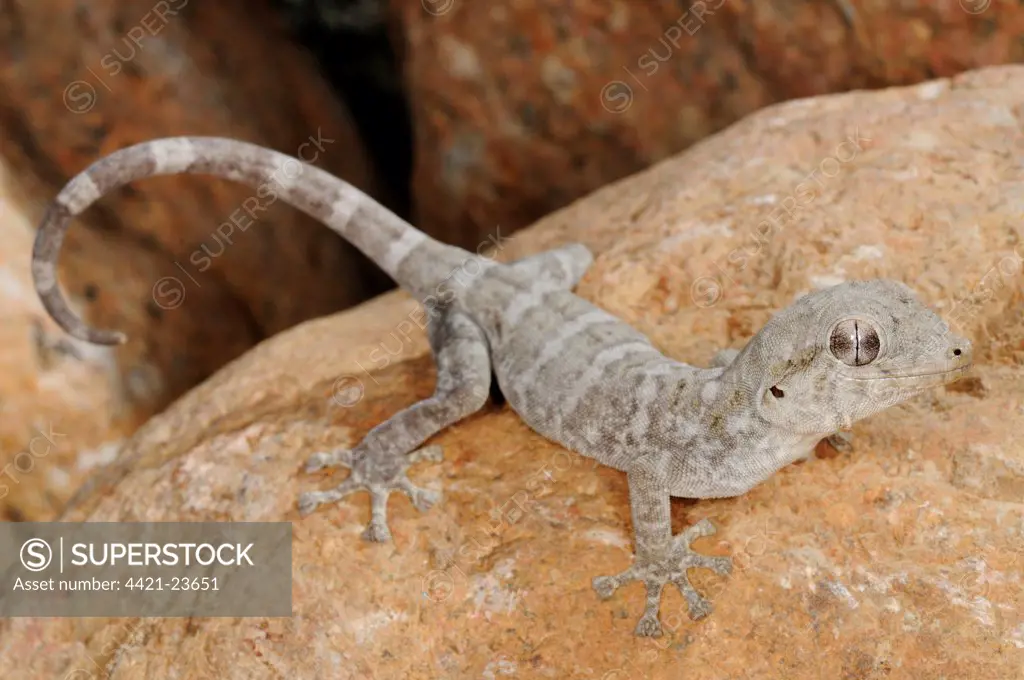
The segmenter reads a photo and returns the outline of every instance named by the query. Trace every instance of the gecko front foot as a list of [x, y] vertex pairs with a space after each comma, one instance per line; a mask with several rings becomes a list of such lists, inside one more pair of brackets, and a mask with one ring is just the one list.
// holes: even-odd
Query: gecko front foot
[[732, 563], [731, 558], [705, 555], [694, 552], [689, 544], [698, 537], [714, 535], [715, 529], [709, 520], [704, 519], [674, 537], [664, 557], [660, 559], [637, 559], [629, 569], [617, 575], [598, 577], [593, 580], [593, 586], [599, 597], [606, 599], [612, 596], [619, 587], [630, 581], [642, 581], [646, 589], [646, 601], [645, 610], [635, 629], [635, 635], [645, 637], [659, 637], [662, 633], [659, 615], [661, 596], [664, 586], [670, 582], [678, 587], [687, 601], [690, 619], [698, 620], [708, 615], [713, 607], [694, 589], [687, 575], [687, 570], [693, 567], [704, 567], [723, 575], [731, 573]]
[[364, 490], [369, 492], [371, 500], [371, 519], [362, 536], [364, 540], [375, 542], [387, 542], [392, 538], [387, 521], [387, 499], [393, 491], [399, 491], [407, 495], [418, 510], [425, 511], [441, 499], [440, 492], [417, 487], [408, 479], [407, 470], [412, 464], [422, 461], [442, 461], [441, 447], [435, 445], [422, 448], [407, 455], [396, 467], [395, 471], [385, 475], [379, 471], [387, 466], [374, 466], [371, 458], [355, 463], [353, 451], [343, 450], [316, 453], [307, 460], [305, 471], [311, 472], [328, 467], [344, 467], [351, 470], [350, 476], [333, 489], [302, 493], [298, 501], [299, 513], [305, 517], [321, 505], [340, 501], [352, 493]]

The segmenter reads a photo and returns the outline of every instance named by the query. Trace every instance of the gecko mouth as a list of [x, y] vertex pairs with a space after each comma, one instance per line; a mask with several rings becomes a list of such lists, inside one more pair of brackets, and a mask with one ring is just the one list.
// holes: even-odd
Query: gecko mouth
[[962, 376], [973, 365], [963, 365], [955, 368], [922, 373], [908, 374], [894, 374], [865, 377], [849, 377], [848, 379], [859, 381], [890, 380], [896, 380], [904, 378], [919, 378], [949, 376]]
[[961, 379], [974, 364], [970, 363], [953, 368], [910, 374], [894, 374], [870, 376], [866, 377], [844, 376], [849, 380], [861, 383], [872, 383], [887, 382], [904, 389], [924, 390], [929, 388], [952, 383]]

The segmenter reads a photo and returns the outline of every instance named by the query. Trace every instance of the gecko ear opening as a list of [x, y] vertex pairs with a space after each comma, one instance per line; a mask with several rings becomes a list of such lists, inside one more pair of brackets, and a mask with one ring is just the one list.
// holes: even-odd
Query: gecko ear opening
[[785, 396], [784, 391], [777, 386], [772, 386], [770, 389], [771, 394], [776, 398], [779, 399], [783, 398]]

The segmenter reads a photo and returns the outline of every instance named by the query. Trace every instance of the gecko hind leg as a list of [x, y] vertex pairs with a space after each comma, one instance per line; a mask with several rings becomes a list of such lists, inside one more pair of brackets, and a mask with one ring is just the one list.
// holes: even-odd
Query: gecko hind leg
[[386, 542], [392, 537], [387, 522], [387, 500], [391, 492], [399, 491], [407, 495], [417, 508], [424, 511], [440, 499], [440, 493], [416, 487], [407, 476], [408, 467], [419, 461], [441, 461], [441, 447], [434, 445], [421, 448], [421, 444], [436, 433], [479, 410], [488, 398], [491, 373], [488, 347], [482, 330], [466, 316], [456, 311], [448, 310], [428, 324], [428, 335], [437, 365], [437, 380], [434, 395], [399, 412], [373, 429], [352, 450], [344, 449], [316, 453], [307, 460], [305, 470], [314, 471], [327, 467], [345, 467], [351, 470], [350, 476], [333, 489], [303, 493], [298, 500], [300, 514], [307, 515], [323, 504], [336, 502], [357, 491], [369, 491], [371, 500], [371, 518], [363, 537], [367, 541]]

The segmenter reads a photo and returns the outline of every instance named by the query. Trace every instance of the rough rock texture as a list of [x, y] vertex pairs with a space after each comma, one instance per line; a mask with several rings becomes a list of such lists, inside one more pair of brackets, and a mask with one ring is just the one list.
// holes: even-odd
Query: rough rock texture
[[0, 518], [52, 520], [86, 475], [112, 459], [119, 442], [139, 424], [130, 418], [130, 410], [118, 385], [119, 375], [112, 351], [88, 346], [55, 332], [32, 286], [29, 259], [35, 225], [21, 210], [24, 199], [10, 179], [11, 170], [0, 161]]
[[[318, 75], [311, 61], [273, 27], [273, 16], [257, 2], [200, 3], [183, 0], [101, 0], [76, 8], [55, 0], [20, 0], [0, 4], [0, 149], [18, 193], [1, 219], [5, 280], [18, 279], [17, 288], [0, 287], [3, 307], [18, 318], [5, 327], [4, 359], [14, 366], [0, 381], [0, 399], [18, 403], [36, 418], [58, 418], [61, 402], [93, 412], [92, 424], [71, 432], [79, 451], [95, 444], [95, 428], [117, 420], [129, 431], [259, 340], [303, 320], [347, 307], [380, 290], [368, 276], [363, 256], [319, 224], [284, 205], [271, 206], [255, 224], [243, 222], [233, 235], [219, 230], [254, 190], [210, 177], [157, 178], [137, 183], [103, 200], [72, 225], [62, 259], [61, 282], [94, 323], [127, 331], [131, 342], [114, 352], [88, 347], [70, 353], [68, 340], [27, 297], [34, 297], [27, 274], [33, 228], [44, 206], [70, 177], [106, 153], [146, 139], [177, 134], [227, 135], [257, 142], [307, 159], [377, 194], [370, 167], [346, 111]], [[37, 472], [25, 480], [37, 497], [15, 509], [14, 516], [49, 519], [82, 477], [69, 452], [59, 457], [59, 467], [72, 478], [51, 486]], [[27, 416], [21, 416], [10, 444], [0, 455], [0, 469], [28, 443]], [[105, 377], [104, 396], [82, 394], [76, 376], [89, 376], [89, 385]], [[57, 348], [60, 367], [47, 367], [31, 346]], [[322, 145], [299, 147], [312, 138]]]
[[[274, 28], [273, 16], [260, 2], [112, 1], [91, 2], [88, 10], [69, 11], [61, 1], [8, 2], [0, 13], [0, 86], [0, 147], [33, 200], [30, 212], [33, 219], [68, 178], [107, 152], [155, 137], [180, 134], [230, 135], [308, 158], [376, 194], [372, 172], [343, 105], [334, 98], [309, 59]], [[63, 283], [97, 323], [123, 326], [137, 341], [126, 349], [125, 359], [150, 362], [167, 372], [173, 396], [254, 342], [300, 321], [365, 300], [368, 291], [352, 248], [314, 221], [283, 205], [272, 206], [256, 224], [226, 238], [215, 231], [254, 191], [228, 181], [202, 177], [172, 177], [138, 182], [105, 200], [71, 228], [65, 253]], [[153, 289], [164, 274], [180, 279], [184, 299], [179, 309], [170, 288]], [[298, 148], [311, 138], [321, 143]]]
[[498, 223], [511, 232], [607, 183], [643, 169], [768, 104], [796, 97], [912, 83], [953, 75], [965, 69], [1024, 60], [1024, 6], [1012, 0], [946, 0], [942, 2], [743, 0], [648, 0], [522, 0], [510, 3], [467, 2], [462, 0], [398, 0], [391, 4], [393, 37], [403, 57], [414, 130], [413, 204], [418, 225], [472, 247]]
[[[678, 156], [556, 212], [503, 247], [503, 259], [578, 239], [600, 254], [578, 291], [647, 332], [670, 356], [705, 364], [721, 346], [739, 346], [776, 310], [802, 291], [843, 279], [883, 276], [904, 279], [976, 343], [979, 363], [970, 378], [856, 425], [855, 451], [791, 466], [740, 499], [673, 503], [675, 529], [711, 517], [719, 533], [696, 544], [705, 552], [734, 555], [737, 568], [728, 580], [700, 570], [692, 574], [716, 606], [711, 618], [692, 624], [676, 591], [664, 596], [665, 638], [639, 641], [630, 635], [642, 607], [642, 587], [634, 584], [603, 603], [590, 590], [591, 577], [623, 569], [631, 556], [626, 477], [573, 455], [531, 433], [505, 406], [492, 406], [435, 439], [445, 450], [444, 463], [417, 465], [414, 480], [445, 491], [445, 501], [422, 516], [404, 499], [391, 500], [393, 545], [367, 545], [358, 539], [369, 512], [364, 494], [300, 520], [294, 504], [299, 491], [335, 484], [343, 474], [301, 475], [301, 464], [314, 449], [350, 445], [382, 419], [432, 392], [433, 372], [422, 333], [409, 331], [414, 304], [398, 292], [280, 334], [225, 368], [136, 432], [122, 457], [82, 493], [66, 520], [278, 520], [294, 522], [294, 617], [290, 619], [12, 620], [0, 622], [0, 666], [14, 678], [58, 677], [72, 669], [107, 669], [107, 678], [595, 678], [963, 680], [1020, 678], [1024, 664], [1024, 429], [1022, 255], [1024, 68], [1007, 66], [903, 89], [832, 96], [772, 106]], [[363, 373], [380, 347], [395, 355], [387, 367]], [[535, 478], [546, 470], [551, 476], [538, 492]], [[757, 231], [774, 214], [779, 225]]]

